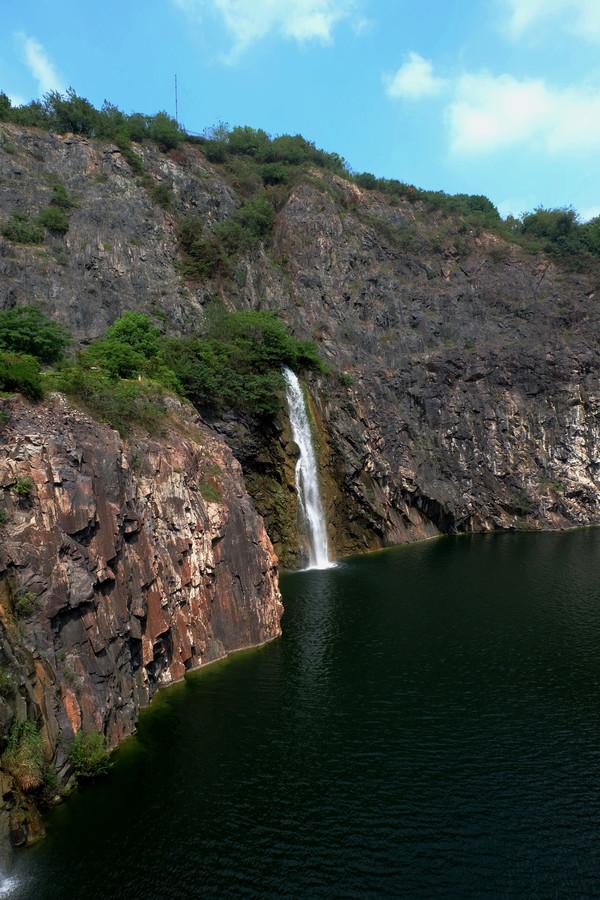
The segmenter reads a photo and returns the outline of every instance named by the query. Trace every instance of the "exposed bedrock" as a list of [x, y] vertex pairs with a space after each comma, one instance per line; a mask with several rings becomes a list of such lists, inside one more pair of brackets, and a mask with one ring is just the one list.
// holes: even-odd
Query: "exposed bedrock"
[[[395, 201], [316, 171], [292, 188], [277, 215], [272, 239], [236, 262], [236, 276], [186, 284], [177, 273], [177, 218], [194, 212], [203, 217], [208, 230], [242, 202], [225, 171], [209, 164], [198, 147], [187, 145], [166, 155], [152, 145], [137, 149], [152, 180], [171, 189], [174, 205], [168, 212], [158, 207], [116, 147], [74, 136], [57, 136], [5, 125], [15, 152], [0, 154], [0, 217], [19, 210], [36, 213], [50, 201], [50, 177], [59, 177], [77, 201], [66, 238], [49, 238], [44, 247], [23, 247], [0, 239], [0, 307], [33, 302], [70, 326], [81, 341], [95, 337], [126, 308], [144, 309], [184, 333], [198, 325], [207, 302], [218, 296], [228, 306], [275, 310], [299, 336], [315, 339], [333, 374], [310, 382], [330, 524], [330, 538], [338, 554], [448, 532], [505, 528], [555, 528], [600, 522], [599, 455], [599, 271], [596, 263], [583, 272], [566, 271], [542, 255], [535, 256], [417, 202]], [[294, 450], [283, 422], [267, 430], [240, 416], [214, 423], [243, 464], [247, 483], [286, 565], [293, 564], [299, 547], [292, 491]]]
[[[137, 436], [123, 443], [117, 433], [70, 406], [57, 394], [48, 401], [32, 407], [17, 399], [0, 401], [9, 421], [0, 430], [0, 502], [6, 518], [0, 545], [0, 658], [12, 675], [13, 687], [0, 698], [0, 727], [6, 735], [14, 719], [29, 718], [41, 727], [47, 761], [60, 773], [66, 771], [66, 750], [78, 730], [103, 732], [111, 749], [134, 730], [140, 708], [146, 706], [158, 688], [182, 677], [187, 670], [220, 658], [237, 649], [258, 645], [279, 635], [282, 609], [277, 580], [277, 560], [261, 519], [246, 492], [240, 467], [223, 441], [193, 415], [174, 406], [162, 437]], [[14, 806], [14, 785], [4, 792]], [[27, 484], [26, 493], [18, 493], [18, 485]]]

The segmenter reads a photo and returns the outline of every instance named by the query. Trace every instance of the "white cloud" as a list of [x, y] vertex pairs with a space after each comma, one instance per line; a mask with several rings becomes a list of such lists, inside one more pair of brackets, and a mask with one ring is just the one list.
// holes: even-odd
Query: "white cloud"
[[581, 87], [553, 88], [540, 79], [517, 79], [509, 75], [494, 76], [489, 74], [476, 75], [468, 74], [461, 77], [455, 82], [454, 97], [447, 109], [451, 147], [454, 152], [472, 154], [486, 153], [521, 144], [551, 153], [585, 153], [600, 150], [600, 91]]
[[[342, 20], [351, 18], [355, 7], [355, 0], [172, 0], [176, 6], [197, 19], [201, 19], [208, 13], [217, 13], [234, 40], [234, 44], [230, 59], [234, 59], [250, 45], [271, 33], [295, 40], [300, 43], [315, 40], [326, 44], [331, 42], [334, 29]], [[355, 19], [359, 28], [363, 20]]]
[[592, 219], [600, 216], [600, 205], [598, 206], [594, 206], [582, 208], [579, 212], [580, 219], [584, 222], [590, 221]]
[[386, 92], [390, 98], [396, 99], [400, 98], [414, 100], [439, 94], [445, 85], [445, 81], [434, 75], [432, 62], [426, 59], [417, 53], [410, 52], [406, 61], [394, 74], [384, 76], [384, 82], [386, 86]]
[[43, 94], [52, 91], [64, 91], [65, 87], [63, 82], [41, 43], [34, 38], [20, 32], [17, 36], [21, 47], [23, 58], [32, 75], [37, 82], [39, 94]]
[[499, 212], [502, 217], [505, 218], [510, 215], [518, 218], [526, 212], [533, 209], [536, 203], [534, 196], [527, 199], [520, 199], [512, 198], [506, 199], [498, 203], [497, 206]]
[[549, 21], [553, 23], [557, 20], [569, 31], [579, 37], [595, 42], [600, 40], [600, 0], [504, 0], [508, 15], [507, 27], [510, 34], [514, 37], [520, 37], [529, 31]]

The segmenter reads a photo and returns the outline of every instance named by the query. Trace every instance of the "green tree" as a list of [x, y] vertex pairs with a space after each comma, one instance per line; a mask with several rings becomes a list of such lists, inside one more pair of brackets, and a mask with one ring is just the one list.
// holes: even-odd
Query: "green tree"
[[132, 311], [127, 311], [107, 329], [106, 337], [125, 343], [148, 358], [157, 355], [160, 349], [161, 336], [160, 329], [152, 323], [147, 315]]
[[44, 231], [42, 226], [39, 222], [31, 220], [27, 215], [19, 213], [14, 213], [11, 217], [2, 227], [2, 234], [7, 239], [17, 243], [31, 244], [40, 243], [44, 240]]
[[39, 362], [31, 356], [0, 352], [0, 391], [10, 392], [14, 391], [19, 392], [32, 401], [36, 401], [42, 398], [43, 392]]
[[65, 209], [57, 206], [49, 206], [40, 213], [38, 217], [39, 224], [56, 234], [65, 234], [69, 229], [69, 220], [67, 215]]
[[94, 342], [85, 350], [79, 356], [79, 363], [88, 369], [95, 368], [101, 368], [113, 378], [131, 378], [143, 372], [146, 362], [145, 356], [123, 341], [108, 337]]
[[59, 359], [70, 340], [65, 330], [59, 325], [51, 320], [37, 308], [30, 306], [26, 306], [0, 311], [0, 349], [33, 356], [45, 363], [53, 363]]
[[44, 104], [48, 113], [52, 129], [60, 133], [70, 132], [95, 137], [101, 131], [100, 122], [100, 114], [86, 98], [79, 96], [71, 86], [64, 95], [57, 91], [52, 91], [45, 95]]
[[150, 118], [146, 136], [155, 141], [166, 149], [171, 149], [177, 147], [185, 137], [184, 133], [180, 129], [177, 121], [163, 111], [158, 113]]

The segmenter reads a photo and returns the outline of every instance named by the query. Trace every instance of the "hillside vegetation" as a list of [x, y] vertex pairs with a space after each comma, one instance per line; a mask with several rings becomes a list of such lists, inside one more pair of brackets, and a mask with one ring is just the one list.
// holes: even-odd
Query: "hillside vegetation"
[[[228, 313], [218, 307], [210, 312], [205, 333], [183, 338], [165, 336], [146, 314], [127, 312], [111, 325], [103, 338], [94, 341], [86, 348], [68, 356], [65, 352], [71, 341], [66, 331], [35, 308], [23, 307], [0, 312], [0, 391], [20, 391], [31, 400], [40, 400], [46, 387], [58, 389], [84, 404], [98, 419], [109, 423], [123, 434], [133, 423], [156, 432], [165, 418], [165, 395], [172, 393], [189, 400], [198, 408], [219, 412], [229, 409], [241, 410], [259, 417], [274, 417], [281, 407], [284, 395], [281, 368], [286, 364], [299, 371], [310, 369], [326, 371], [312, 342], [299, 340], [290, 335], [284, 323], [271, 313], [251, 311]], [[43, 364], [52, 366], [42, 372]]]
[[[489, 230], [531, 252], [546, 252], [572, 264], [585, 265], [585, 260], [600, 256], [600, 216], [582, 224], [573, 208], [553, 209], [539, 208], [518, 218], [510, 216], [503, 220], [492, 202], [483, 195], [449, 194], [442, 191], [423, 190], [397, 179], [378, 178], [371, 173], [355, 173], [340, 155], [322, 150], [300, 135], [271, 136], [263, 130], [245, 126], [231, 128], [222, 122], [199, 136], [190, 135], [164, 110], [153, 115], [124, 112], [107, 100], [99, 110], [70, 88], [64, 95], [54, 91], [24, 106], [13, 106], [5, 93], [0, 92], [0, 121], [62, 133], [73, 133], [115, 142], [138, 174], [144, 178], [143, 164], [131, 145], [145, 141], [154, 141], [167, 153], [186, 141], [200, 145], [208, 160], [228, 174], [237, 190], [247, 201], [231, 220], [207, 234], [202, 222], [188, 218], [180, 223], [180, 242], [184, 256], [183, 273], [189, 277], [198, 278], [232, 271], [232, 260], [270, 232], [274, 211], [284, 203], [292, 185], [315, 169], [350, 180], [364, 190], [382, 192], [392, 205], [402, 199], [462, 219], [466, 227]], [[4, 235], [11, 240], [37, 242], [42, 241], [44, 227], [59, 232], [69, 229], [64, 204], [55, 201], [34, 223], [17, 216], [3, 226]], [[148, 180], [147, 186], [159, 204], [169, 207], [169, 192]]]

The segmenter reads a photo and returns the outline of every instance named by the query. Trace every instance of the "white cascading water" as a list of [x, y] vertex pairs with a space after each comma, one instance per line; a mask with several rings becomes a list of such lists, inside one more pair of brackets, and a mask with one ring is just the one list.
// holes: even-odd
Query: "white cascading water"
[[295, 478], [298, 498], [308, 531], [309, 543], [309, 569], [324, 569], [329, 568], [334, 564], [329, 560], [326, 523], [320, 493], [316, 457], [303, 392], [297, 376], [289, 368], [283, 367], [283, 373], [286, 384], [286, 395], [293, 438], [299, 449], [299, 457], [296, 465]]

